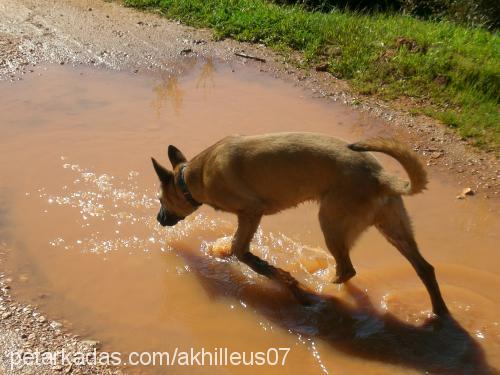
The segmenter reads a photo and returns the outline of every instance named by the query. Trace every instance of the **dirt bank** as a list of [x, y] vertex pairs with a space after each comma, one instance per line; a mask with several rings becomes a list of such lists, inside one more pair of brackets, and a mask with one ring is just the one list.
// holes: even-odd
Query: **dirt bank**
[[[357, 96], [352, 94], [347, 83], [333, 77], [327, 73], [297, 69], [282, 58], [263, 46], [237, 42], [230, 40], [215, 41], [209, 31], [194, 29], [163, 19], [157, 15], [124, 8], [120, 4], [94, 0], [48, 1], [40, 2], [32, 0], [4, 0], [0, 6], [0, 78], [16, 80], [32, 72], [31, 66], [47, 61], [62, 64], [87, 64], [137, 72], [162, 69], [169, 70], [183, 68], [175, 62], [181, 56], [204, 56], [227, 62], [237, 69], [239, 64], [251, 65], [260, 70], [313, 91], [315, 95], [326, 100], [339, 101], [380, 118], [406, 136], [414, 148], [421, 154], [433, 171], [453, 174], [457, 182], [457, 196], [465, 188], [469, 187], [484, 199], [498, 197], [498, 163], [494, 154], [478, 151], [454, 133], [434, 120], [425, 116], [413, 116], [399, 109], [400, 102], [384, 102], [372, 97]], [[264, 59], [265, 62], [234, 55], [239, 52]]]
[[[214, 41], [210, 32], [189, 28], [161, 18], [156, 15], [124, 8], [117, 3], [76, 0], [65, 1], [3, 0], [0, 4], [0, 78], [4, 80], [19, 80], [30, 74], [36, 74], [33, 67], [41, 63], [76, 64], [93, 65], [138, 73], [146, 73], [160, 69], [181, 71], [185, 68], [178, 62], [180, 56], [200, 56], [228, 62], [236, 71], [244, 64], [313, 91], [318, 100], [341, 102], [385, 120], [388, 128], [411, 144], [425, 158], [432, 174], [449, 174], [456, 185], [456, 196], [465, 188], [470, 187], [477, 195], [466, 199], [498, 198], [498, 165], [494, 155], [475, 150], [448, 129], [423, 116], [413, 117], [398, 109], [398, 103], [383, 103], [373, 98], [357, 97], [352, 95], [347, 84], [323, 72], [298, 70], [264, 47], [239, 43], [230, 40]], [[19, 304], [9, 296], [9, 279], [2, 277], [0, 345], [2, 349], [23, 347], [30, 350], [53, 351], [65, 348], [72, 351], [82, 347], [89, 349], [96, 343], [80, 339], [65, 331], [66, 326], [53, 321], [32, 307]], [[34, 369], [37, 373], [70, 372], [107, 373], [115, 370], [101, 367], [78, 367], [56, 368], [47, 366]], [[235, 55], [235, 51], [262, 58], [263, 62]], [[0, 363], [5, 372], [9, 372], [8, 358], [3, 357]], [[27, 369], [17, 369], [18, 373], [26, 373]]]

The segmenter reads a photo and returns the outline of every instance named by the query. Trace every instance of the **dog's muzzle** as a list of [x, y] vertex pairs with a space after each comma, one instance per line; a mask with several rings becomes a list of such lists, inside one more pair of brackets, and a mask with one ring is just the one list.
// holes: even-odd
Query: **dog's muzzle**
[[175, 215], [169, 214], [162, 206], [157, 216], [157, 221], [163, 226], [173, 226], [179, 222], [179, 221], [184, 219], [184, 217], [179, 217]]

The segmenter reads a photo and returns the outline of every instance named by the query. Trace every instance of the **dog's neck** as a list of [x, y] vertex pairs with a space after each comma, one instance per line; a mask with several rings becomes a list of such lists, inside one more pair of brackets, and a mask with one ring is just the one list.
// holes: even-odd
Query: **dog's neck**
[[201, 206], [203, 204], [194, 199], [187, 185], [185, 178], [185, 170], [187, 167], [187, 163], [184, 164], [179, 167], [178, 180], [178, 185], [182, 192], [185, 198], [192, 206], [197, 207]]

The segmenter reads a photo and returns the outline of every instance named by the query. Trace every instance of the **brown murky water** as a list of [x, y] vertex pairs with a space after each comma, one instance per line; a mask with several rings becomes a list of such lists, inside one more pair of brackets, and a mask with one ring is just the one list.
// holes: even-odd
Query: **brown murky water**
[[[115, 72], [49, 66], [21, 82], [0, 84], [0, 190], [2, 247], [9, 249], [9, 262], [14, 279], [14, 292], [22, 300], [39, 304], [54, 317], [71, 322], [76, 331], [103, 342], [104, 350], [125, 352], [227, 347], [232, 351], [261, 351], [273, 347], [291, 347], [285, 366], [263, 366], [257, 370], [268, 373], [369, 374], [438, 372], [482, 374], [490, 366], [500, 369], [500, 285], [498, 243], [499, 218], [492, 204], [478, 199], [456, 200], [457, 187], [434, 175], [427, 193], [406, 200], [416, 228], [416, 237], [425, 256], [435, 265], [443, 294], [457, 322], [426, 323], [431, 305], [422, 285], [407, 262], [376, 231], [368, 230], [351, 254], [358, 273], [349, 285], [332, 286], [334, 261], [326, 252], [313, 205], [307, 204], [264, 220], [253, 245], [253, 252], [289, 271], [300, 281], [320, 293], [311, 306], [301, 306], [288, 292], [234, 261], [222, 261], [208, 255], [213, 248], [227, 247], [236, 222], [231, 216], [206, 208], [172, 228], [160, 228], [155, 220], [158, 204], [155, 196], [157, 182], [149, 158], [152, 154], [166, 162], [165, 147], [172, 142], [190, 156], [230, 133], [252, 134], [265, 132], [302, 130], [322, 132], [353, 140], [389, 130], [387, 126], [344, 107], [312, 99], [303, 91], [249, 72], [232, 72], [229, 68], [206, 62], [184, 61], [182, 72], [144, 76]], [[172, 368], [172, 373], [254, 373], [256, 368], [240, 367]], [[395, 162], [383, 157], [384, 164], [395, 173], [402, 173]]]

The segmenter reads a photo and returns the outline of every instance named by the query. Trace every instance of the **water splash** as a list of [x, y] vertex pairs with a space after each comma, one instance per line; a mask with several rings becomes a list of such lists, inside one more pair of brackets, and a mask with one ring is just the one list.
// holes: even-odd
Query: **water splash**
[[[52, 247], [100, 254], [122, 250], [131, 251], [139, 249], [145, 252], [149, 252], [154, 248], [163, 251], [170, 251], [173, 243], [187, 237], [193, 232], [201, 229], [208, 231], [221, 226], [221, 222], [207, 217], [201, 214], [188, 218], [174, 228], [160, 228], [156, 222], [152, 209], [157, 207], [158, 203], [154, 192], [140, 188], [138, 183], [139, 173], [135, 171], [130, 171], [124, 180], [108, 174], [98, 174], [77, 164], [64, 163], [61, 167], [73, 174], [73, 180], [71, 186], [63, 185], [60, 192], [47, 192], [45, 188], [38, 189], [39, 198], [45, 201], [48, 206], [56, 206], [72, 208], [77, 217], [76, 222], [81, 228], [86, 229], [85, 236], [74, 241], [70, 241], [60, 236], [49, 241]], [[99, 222], [107, 222], [104, 229]], [[44, 213], [48, 210], [43, 208]]]

